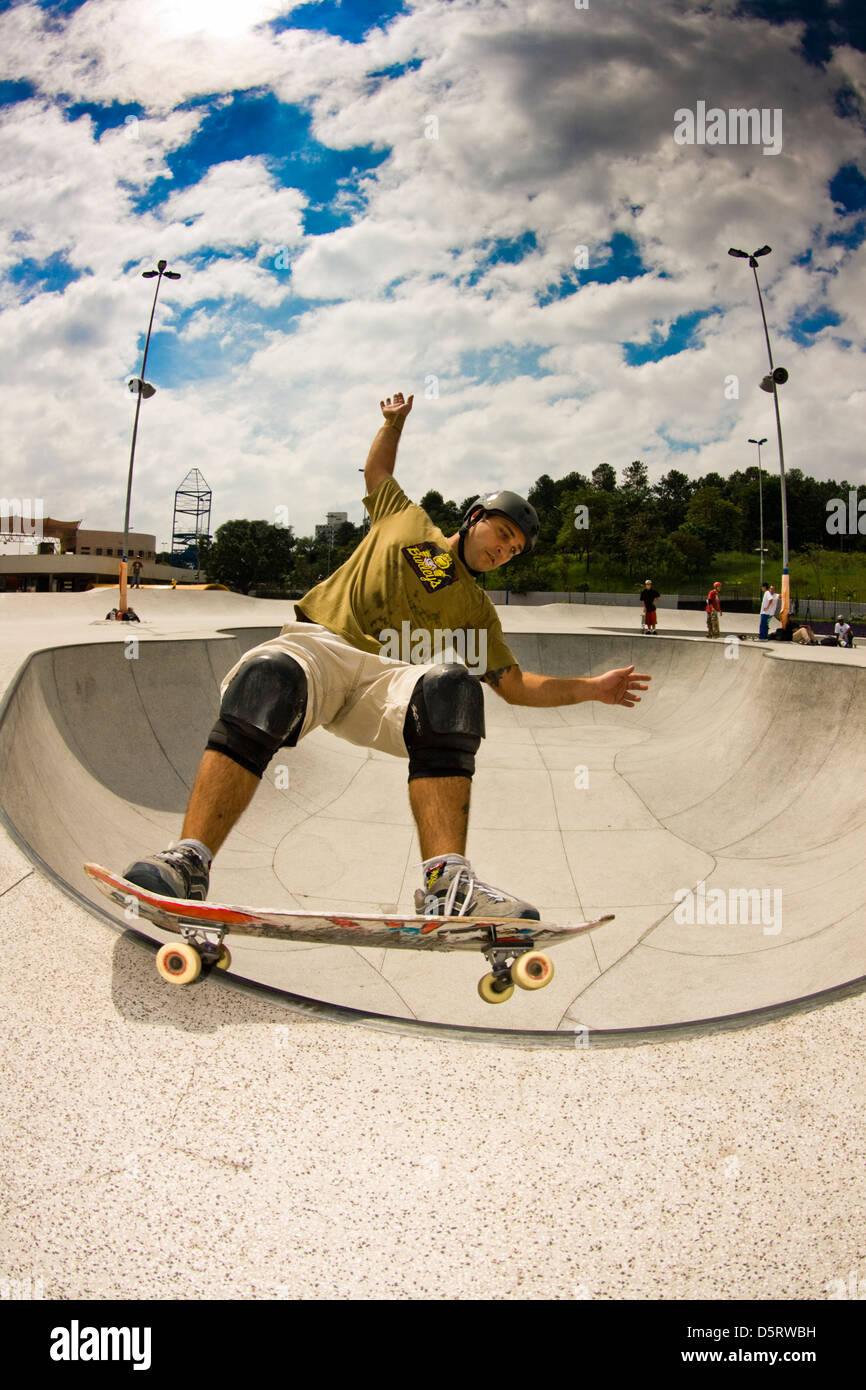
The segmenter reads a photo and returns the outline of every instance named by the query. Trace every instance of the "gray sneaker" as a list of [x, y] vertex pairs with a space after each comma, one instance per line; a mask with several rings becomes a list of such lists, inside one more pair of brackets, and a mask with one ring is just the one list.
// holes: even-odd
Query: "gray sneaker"
[[202, 901], [206, 899], [209, 885], [209, 869], [202, 857], [190, 846], [175, 848], [170, 846], [167, 850], [134, 862], [124, 873], [123, 877], [140, 887], [154, 893], [173, 898]]
[[533, 906], [503, 891], [478, 881], [469, 865], [443, 860], [441, 867], [435, 867], [425, 889], [418, 889], [415, 894], [415, 907], [418, 915], [451, 917], [460, 916], [521, 918], [539, 920], [541, 915]]

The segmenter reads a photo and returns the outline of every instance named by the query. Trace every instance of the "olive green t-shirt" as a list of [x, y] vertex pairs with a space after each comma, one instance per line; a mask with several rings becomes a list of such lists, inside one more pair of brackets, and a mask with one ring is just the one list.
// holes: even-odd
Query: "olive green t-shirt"
[[392, 476], [381, 482], [363, 501], [371, 518], [370, 531], [346, 562], [301, 599], [296, 607], [307, 618], [341, 636], [358, 649], [417, 663], [440, 659], [439, 650], [450, 645], [476, 674], [518, 664], [503, 638], [501, 625], [493, 604], [449, 546], [446, 537], [422, 508], [409, 500]]

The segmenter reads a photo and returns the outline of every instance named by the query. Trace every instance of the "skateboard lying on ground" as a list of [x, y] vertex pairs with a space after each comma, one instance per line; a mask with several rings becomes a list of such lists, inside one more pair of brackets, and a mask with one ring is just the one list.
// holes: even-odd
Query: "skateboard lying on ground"
[[528, 990], [540, 989], [550, 982], [555, 971], [550, 957], [535, 948], [541, 943], [551, 945], [613, 920], [613, 913], [578, 925], [558, 926], [522, 918], [437, 917], [361, 914], [322, 914], [311, 911], [266, 911], [207, 902], [171, 898], [152, 893], [95, 864], [87, 863], [83, 868], [107, 898], [160, 927], [181, 936], [182, 942], [162, 945], [157, 955], [157, 970], [166, 981], [186, 985], [211, 968], [228, 969], [232, 961], [224, 942], [225, 935], [286, 939], [326, 945], [442, 951], [481, 950], [492, 970], [479, 981], [478, 994], [488, 1003], [505, 1002], [513, 993], [515, 985]]

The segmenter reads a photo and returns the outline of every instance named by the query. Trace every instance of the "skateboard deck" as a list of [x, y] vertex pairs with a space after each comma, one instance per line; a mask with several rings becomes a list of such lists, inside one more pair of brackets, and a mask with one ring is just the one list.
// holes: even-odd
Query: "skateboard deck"
[[[166, 897], [146, 890], [96, 864], [87, 862], [83, 868], [104, 895], [123, 908], [128, 916], [139, 917], [184, 938], [184, 946], [163, 945], [156, 960], [162, 977], [175, 983], [189, 983], [199, 975], [202, 967], [229, 968], [231, 955], [223, 943], [226, 935], [292, 940], [324, 945], [435, 951], [473, 950], [483, 952], [494, 971], [479, 984], [479, 993], [489, 1002], [501, 1002], [513, 992], [514, 983], [530, 989], [543, 987], [553, 976], [553, 963], [536, 947], [572, 938], [613, 919], [610, 913], [589, 922], [560, 926], [524, 918], [406, 916], [398, 914], [341, 913], [327, 914], [306, 910], [269, 910]], [[495, 999], [482, 991], [485, 981], [489, 982]]]

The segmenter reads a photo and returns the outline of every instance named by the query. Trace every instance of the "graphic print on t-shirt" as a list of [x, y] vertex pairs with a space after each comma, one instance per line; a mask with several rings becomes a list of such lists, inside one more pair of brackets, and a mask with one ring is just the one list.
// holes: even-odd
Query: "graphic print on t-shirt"
[[428, 592], [432, 592], [455, 582], [457, 578], [454, 555], [450, 550], [444, 549], [432, 541], [423, 541], [416, 544], [404, 547], [401, 552]]

